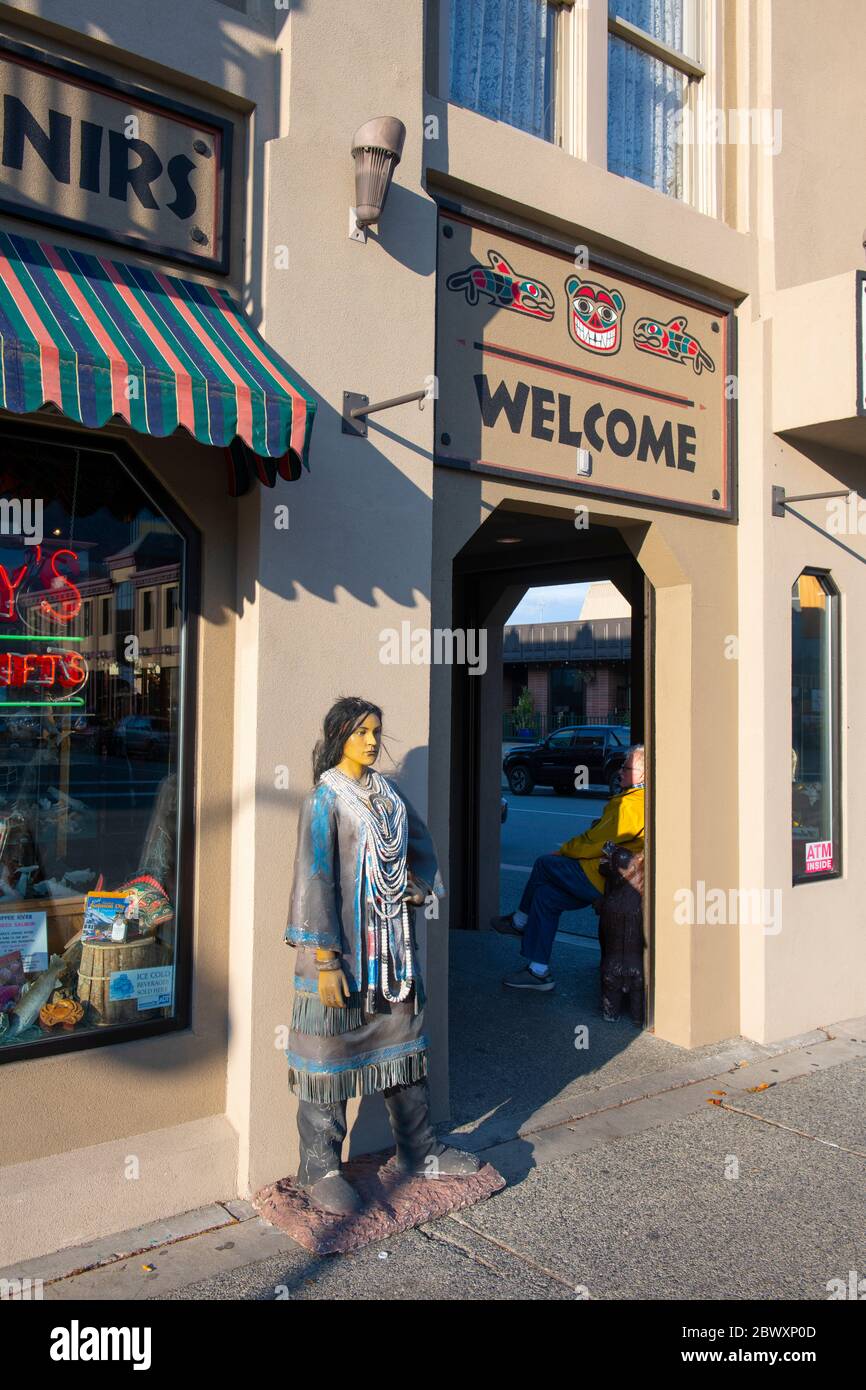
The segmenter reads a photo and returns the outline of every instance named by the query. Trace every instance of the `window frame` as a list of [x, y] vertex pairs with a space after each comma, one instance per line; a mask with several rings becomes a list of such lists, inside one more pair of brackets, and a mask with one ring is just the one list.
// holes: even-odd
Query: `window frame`
[[[462, 110], [467, 110], [485, 120], [496, 120], [450, 100], [450, 18], [451, 0], [428, 0], [427, 51], [425, 60], [426, 84], [430, 94]], [[554, 52], [551, 77], [553, 88], [553, 116], [551, 137], [538, 136], [517, 126], [511, 128], [540, 140], [546, 145], [561, 146], [565, 111], [561, 94], [561, 74], [568, 61], [568, 50], [563, 44], [564, 15], [570, 15], [580, 0], [543, 0], [555, 14]]]
[[[621, 17], [607, 14], [606, 37], [612, 35], [683, 74], [688, 80], [684, 108], [688, 113], [688, 124], [695, 137], [683, 145], [683, 198], [673, 199], [708, 215], [715, 216], [720, 202], [718, 144], [708, 136], [713, 126], [709, 114], [716, 109], [721, 80], [718, 57], [721, 53], [721, 0], [694, 0], [693, 50], [691, 54], [673, 48]], [[604, 4], [607, 12], [607, 0], [594, 0]]]
[[[844, 877], [843, 847], [842, 790], [843, 747], [842, 702], [843, 673], [842, 668], [842, 594], [829, 569], [818, 566], [803, 566], [797, 573], [789, 590], [789, 605], [794, 587], [803, 575], [816, 577], [824, 584], [828, 600], [829, 645], [828, 660], [828, 679], [829, 689], [826, 702], [830, 723], [830, 764], [832, 783], [830, 802], [830, 829], [834, 868], [820, 873], [798, 875], [794, 872], [793, 849], [793, 798], [789, 806], [792, 887], [799, 887]], [[790, 643], [789, 666], [793, 691], [793, 642]], [[791, 708], [790, 744], [793, 749], [793, 702]]]
[[[718, 155], [719, 146], [710, 134], [714, 127], [712, 114], [718, 107], [722, 90], [723, 0], [695, 0], [694, 56], [674, 50], [627, 21], [608, 15], [608, 0], [546, 0], [556, 12], [555, 53], [553, 71], [554, 115], [552, 140], [536, 137], [607, 171], [608, 85], [608, 40], [610, 32], [687, 75], [689, 123], [695, 139], [684, 142], [683, 197], [670, 199], [713, 217], [719, 216], [723, 162]], [[427, 52], [425, 59], [428, 92], [449, 104], [450, 46], [450, 0], [428, 0]]]
[[174, 1014], [171, 1018], [119, 1024], [15, 1045], [0, 1048], [0, 1066], [60, 1053], [69, 1054], [190, 1029], [192, 1016], [193, 945], [195, 932], [195, 864], [197, 855], [195, 803], [198, 750], [196, 715], [197, 703], [202, 550], [200, 531], [124, 438], [100, 438], [95, 431], [46, 426], [4, 420], [0, 426], [0, 438], [49, 443], [105, 456], [105, 467], [124, 465], [135, 484], [152, 506], [162, 512], [186, 543], [185, 564], [179, 587], [179, 645], [182, 650], [178, 704], [178, 867], [176, 885], [176, 931], [174, 951]]

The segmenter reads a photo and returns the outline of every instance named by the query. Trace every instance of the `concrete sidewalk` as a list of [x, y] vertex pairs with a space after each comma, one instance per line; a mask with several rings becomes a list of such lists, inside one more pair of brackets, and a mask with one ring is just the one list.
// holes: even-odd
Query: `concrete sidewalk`
[[247, 1203], [227, 1202], [158, 1225], [30, 1262], [0, 1276], [43, 1278], [46, 1300], [498, 1299], [828, 1299], [833, 1281], [866, 1276], [866, 1018], [828, 1027], [811, 1036], [766, 1048], [740, 1041], [721, 1052], [681, 1053], [675, 1065], [587, 1084], [554, 1100], [506, 1137], [495, 1136], [481, 1151], [510, 1181], [506, 1190], [486, 1203], [350, 1256], [315, 1259], [258, 1218]]

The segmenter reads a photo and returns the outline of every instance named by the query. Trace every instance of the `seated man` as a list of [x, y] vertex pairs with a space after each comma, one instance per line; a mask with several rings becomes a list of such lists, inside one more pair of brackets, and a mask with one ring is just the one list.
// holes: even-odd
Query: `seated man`
[[541, 856], [536, 860], [520, 901], [519, 910], [490, 920], [496, 931], [522, 937], [521, 954], [527, 962], [521, 969], [503, 980], [507, 987], [547, 992], [556, 988], [548, 964], [560, 916], [565, 911], [588, 906], [603, 897], [604, 879], [598, 868], [603, 846], [608, 841], [623, 845], [634, 853], [644, 849], [644, 747], [636, 744], [629, 750], [621, 772], [622, 793], [610, 799], [602, 815], [587, 831], [568, 840], [555, 853]]

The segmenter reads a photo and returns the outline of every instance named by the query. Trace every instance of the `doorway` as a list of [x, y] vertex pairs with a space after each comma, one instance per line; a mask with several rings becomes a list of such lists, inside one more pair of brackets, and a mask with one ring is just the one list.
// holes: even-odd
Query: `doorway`
[[[583, 1088], [641, 1038], [652, 1048], [653, 999], [651, 649], [648, 634], [652, 591], [631, 549], [639, 538], [604, 520], [578, 532], [569, 513], [551, 509], [499, 505], [453, 559], [452, 627], [487, 631], [487, 666], [481, 675], [456, 667], [452, 672], [452, 736], [449, 815], [450, 1097], [456, 1124], [492, 1142], [537, 1119], [553, 1099]], [[488, 929], [491, 918], [516, 907], [533, 859], [580, 833], [602, 814], [613, 788], [602, 782], [602, 761], [583, 787], [556, 787], [556, 769], [540, 775], [529, 793], [511, 787], [505, 773], [506, 753], [527, 727], [534, 742], [569, 738], [569, 776], [574, 777], [574, 726], [580, 727], [586, 743], [615, 724], [623, 745], [646, 745], [645, 1018], [641, 1027], [623, 1014], [618, 1023], [603, 1023], [599, 970], [598, 919], [591, 907], [562, 915], [550, 963], [557, 990], [541, 995], [502, 986], [503, 976], [521, 967], [520, 941]], [[573, 586], [617, 596], [621, 619], [609, 624], [551, 619], [552, 609], [545, 598], [544, 624], [508, 623], [527, 593]], [[617, 648], [582, 662], [566, 649], [585, 642], [593, 629]], [[534, 707], [517, 720], [513, 709], [526, 685], [535, 685]], [[589, 1052], [575, 1053], [577, 1030], [586, 1023], [592, 1038]], [[545, 695], [527, 676], [545, 669]], [[516, 631], [523, 627], [544, 628], [544, 645], [532, 647], [539, 631]], [[589, 663], [599, 680], [584, 680]], [[521, 637], [529, 641], [526, 651], [515, 651]], [[557, 749], [545, 749], [551, 766]]]
[[[514, 908], [534, 857], [587, 828], [601, 814], [613, 789], [606, 741], [646, 745], [647, 869], [644, 898], [646, 1028], [652, 1029], [653, 1003], [651, 648], [649, 637], [651, 589], [621, 529], [604, 519], [580, 532], [568, 514], [498, 507], [453, 559], [453, 627], [486, 631], [487, 665], [483, 675], [455, 668], [452, 689], [450, 827], [449, 859], [452, 930], [485, 933], [491, 917]], [[519, 624], [505, 625], [529, 590], [577, 585], [615, 593], [631, 621], [610, 624], [542, 622], [541, 632], [521, 633]], [[534, 745], [543, 740], [542, 766], [529, 795], [504, 770], [507, 751], [528, 735]], [[579, 788], [556, 784], [557, 738], [570, 742], [565, 757], [573, 762], [580, 747], [593, 745], [585, 761], [591, 768], [589, 785]], [[597, 917], [587, 908], [576, 927], [565, 913], [562, 923], [596, 952], [583, 951], [583, 968], [598, 971]], [[534, 683], [534, 707], [516, 717], [517, 696], [524, 693]], [[587, 664], [575, 658], [575, 643], [595, 643]], [[611, 645], [605, 660], [594, 627]], [[628, 629], [627, 656], [621, 639]], [[514, 651], [525, 635], [525, 650]]]

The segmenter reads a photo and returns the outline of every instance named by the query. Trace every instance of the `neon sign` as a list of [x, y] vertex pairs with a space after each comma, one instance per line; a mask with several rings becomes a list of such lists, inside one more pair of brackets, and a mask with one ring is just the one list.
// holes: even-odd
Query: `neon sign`
[[[26, 595], [43, 594], [38, 604], [40, 611], [59, 623], [68, 623], [76, 617], [82, 606], [81, 591], [58, 566], [59, 561], [76, 577], [81, 569], [77, 553], [67, 548], [54, 549], [43, 561], [41, 545], [36, 545], [34, 558], [26, 562], [11, 576], [4, 565], [0, 564], [0, 618], [10, 621], [20, 620], [26, 625], [24, 616], [19, 610], [19, 600]], [[44, 595], [49, 592], [56, 594], [64, 591], [67, 596], [59, 600], [59, 606], [55, 607]], [[32, 571], [33, 582], [22, 587], [28, 571]], [[41, 574], [42, 583], [37, 584]]]
[[[83, 654], [70, 647], [83, 639], [62, 631], [75, 619], [82, 607], [81, 592], [71, 577], [80, 573], [79, 555], [69, 548], [57, 548], [43, 557], [43, 547], [39, 545], [32, 547], [33, 554], [11, 573], [0, 563], [0, 621], [19, 623], [25, 632], [0, 633], [0, 708], [14, 706], [42, 707], [83, 705], [84, 701], [75, 697], [83, 691], [89, 672]], [[59, 627], [62, 635], [54, 637], [31, 631], [28, 619], [37, 614]], [[7, 690], [42, 698], [5, 699]]]

